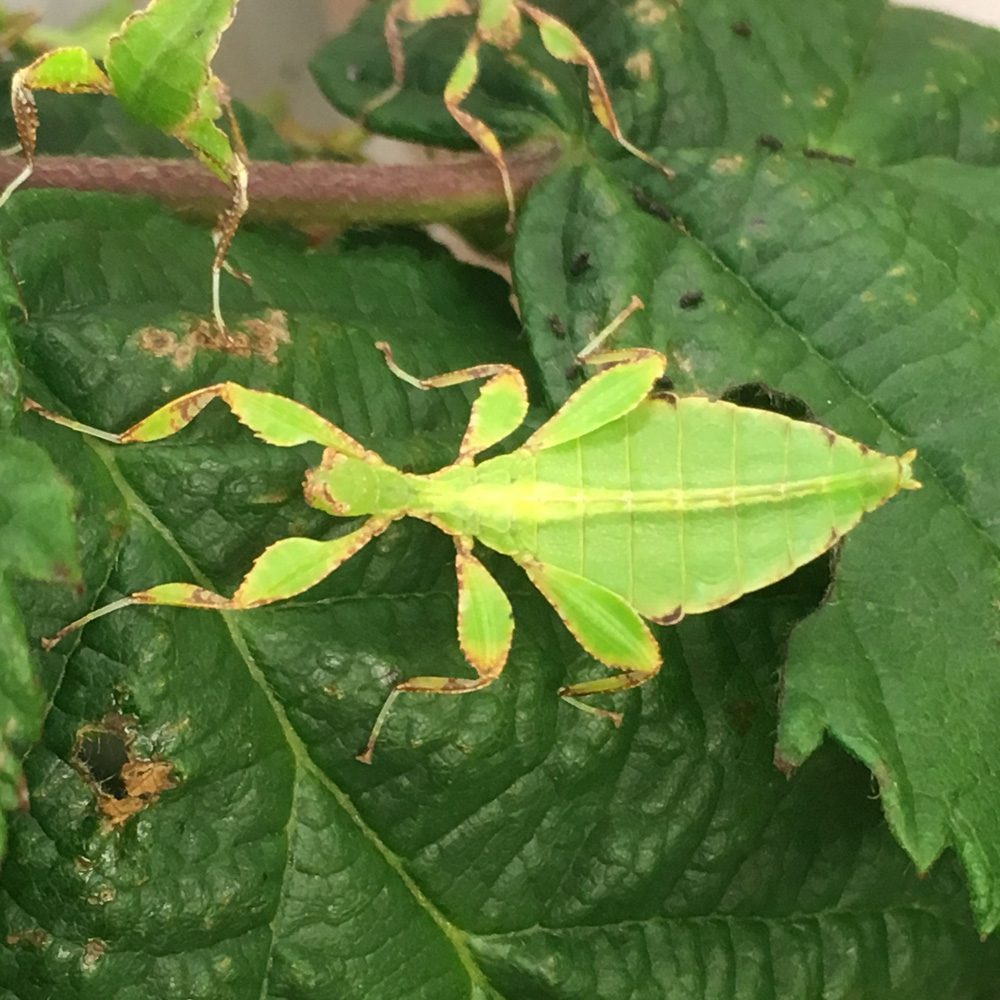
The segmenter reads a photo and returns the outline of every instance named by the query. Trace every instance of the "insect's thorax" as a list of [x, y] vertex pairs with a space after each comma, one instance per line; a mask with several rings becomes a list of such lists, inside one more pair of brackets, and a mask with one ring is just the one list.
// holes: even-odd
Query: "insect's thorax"
[[358, 457], [342, 454], [329, 447], [324, 453], [320, 466], [307, 470], [304, 487], [305, 499], [312, 506], [335, 516], [380, 515], [393, 517], [406, 512], [412, 500], [411, 478], [383, 461], [375, 454], [368, 452]]

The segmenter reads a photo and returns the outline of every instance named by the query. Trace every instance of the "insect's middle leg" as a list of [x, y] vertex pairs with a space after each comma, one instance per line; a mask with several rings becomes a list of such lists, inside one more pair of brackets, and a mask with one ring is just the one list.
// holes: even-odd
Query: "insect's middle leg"
[[394, 375], [416, 388], [424, 390], [454, 386], [480, 379], [487, 379], [473, 405], [468, 426], [460, 447], [458, 459], [460, 464], [470, 464], [475, 455], [504, 439], [521, 425], [528, 411], [528, 397], [526, 384], [520, 372], [512, 366], [504, 363], [483, 364], [421, 379], [406, 372], [396, 364], [391, 349], [386, 342], [378, 342], [375, 346], [384, 354], [388, 366]]
[[364, 763], [370, 763], [376, 742], [391, 707], [400, 694], [407, 692], [430, 694], [464, 694], [483, 689], [499, 677], [507, 661], [513, 635], [513, 618], [510, 604], [504, 592], [486, 569], [472, 554], [472, 539], [456, 537], [456, 571], [458, 579], [458, 630], [460, 646], [466, 659], [476, 672], [476, 678], [421, 676], [408, 679], [396, 685], [387, 698], [377, 718], [366, 746], [356, 759]]

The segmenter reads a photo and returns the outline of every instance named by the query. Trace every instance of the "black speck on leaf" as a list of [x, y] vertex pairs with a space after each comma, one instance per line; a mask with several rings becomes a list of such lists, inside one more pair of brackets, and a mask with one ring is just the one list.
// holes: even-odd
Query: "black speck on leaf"
[[658, 218], [666, 222], [673, 222], [676, 216], [673, 210], [668, 206], [652, 198], [639, 188], [632, 188], [633, 198], [636, 204], [641, 210]]
[[564, 339], [567, 333], [565, 325], [561, 319], [557, 314], [553, 313], [548, 316], [547, 321], [551, 331], [558, 339]]
[[744, 20], [734, 22], [731, 26], [731, 29], [734, 34], [741, 38], [748, 39], [752, 36], [752, 30], [748, 22]]
[[811, 147], [805, 147], [803, 151], [804, 156], [809, 159], [820, 159], [845, 166], [854, 166], [856, 162], [855, 158], [850, 156], [835, 153], [822, 149]]
[[698, 307], [704, 300], [704, 293], [700, 290], [689, 290], [680, 296], [678, 303], [681, 309], [689, 310]]
[[584, 273], [590, 266], [590, 256], [589, 252], [582, 252], [572, 259], [568, 269], [570, 276], [577, 277]]
[[784, 143], [777, 137], [771, 134], [766, 133], [759, 136], [756, 143], [761, 147], [776, 152], [781, 151], [784, 147]]

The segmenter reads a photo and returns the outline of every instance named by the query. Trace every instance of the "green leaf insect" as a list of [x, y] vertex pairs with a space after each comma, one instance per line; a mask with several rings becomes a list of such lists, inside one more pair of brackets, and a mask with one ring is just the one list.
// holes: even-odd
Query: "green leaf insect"
[[[225, 332], [220, 303], [220, 273], [223, 268], [248, 283], [249, 277], [228, 265], [225, 259], [248, 204], [248, 159], [224, 84], [212, 74], [210, 64], [222, 35], [233, 19], [238, 0], [152, 0], [144, 10], [130, 15], [108, 41], [103, 69], [82, 46], [55, 48], [13, 74], [11, 100], [20, 146], [27, 164], [0, 196], [0, 207], [33, 173], [39, 122], [33, 90], [114, 95], [133, 118], [179, 140], [232, 190], [231, 202], [218, 218], [213, 230], [212, 297], [214, 318], [220, 332]], [[224, 114], [232, 135], [227, 135], [216, 123]]]
[[[404, 85], [406, 64], [400, 22], [422, 24], [435, 19], [458, 15], [471, 15], [478, 8], [474, 33], [446, 83], [443, 100], [449, 112], [459, 125], [494, 162], [499, 170], [508, 207], [507, 232], [514, 231], [515, 199], [511, 179], [498, 137], [487, 125], [462, 107], [477, 81], [480, 73], [479, 51], [482, 45], [491, 45], [504, 54], [511, 65], [522, 66], [513, 51], [523, 35], [522, 16], [534, 22], [547, 51], [560, 62], [586, 67], [589, 99], [594, 116], [625, 150], [674, 179], [674, 172], [628, 141], [617, 119], [606, 84], [594, 57], [576, 34], [561, 20], [523, 0], [394, 0], [385, 15], [385, 36], [392, 63], [394, 84], [363, 108], [364, 117], [396, 96]], [[552, 93], [555, 85], [537, 70], [530, 71]]]
[[171, 582], [140, 591], [86, 614], [43, 643], [48, 648], [95, 618], [131, 605], [141, 604], [237, 611], [288, 599], [313, 587], [401, 517], [412, 516], [432, 523], [455, 539], [458, 586], [458, 641], [476, 677], [417, 676], [394, 686], [358, 759], [368, 763], [389, 709], [402, 692], [465, 694], [495, 682], [508, 658], [515, 626], [508, 597], [472, 551], [476, 541], [513, 559], [552, 605], [585, 651], [618, 673], [567, 685], [558, 692], [578, 707], [620, 723], [621, 716], [576, 700], [591, 695], [621, 691], [645, 683], [661, 669], [660, 649], [645, 620], [669, 626], [687, 615], [716, 609], [788, 575], [835, 544], [861, 517], [903, 489], [920, 488], [910, 469], [916, 453], [887, 457], [818, 425], [701, 396], [682, 397], [653, 391], [668, 364], [663, 354], [648, 348], [605, 349], [605, 341], [641, 302], [637, 299], [586, 347], [579, 360], [601, 369], [517, 450], [476, 463], [476, 456], [519, 428], [529, 407], [522, 373], [506, 363], [486, 364], [420, 379], [397, 367], [388, 345], [379, 343], [392, 373], [420, 390], [440, 389], [484, 378], [455, 463], [427, 476], [396, 470], [327, 420], [296, 401], [226, 381], [179, 396], [119, 435], [94, 429], [25, 402], [49, 420], [116, 444], [156, 441], [177, 433], [214, 399], [221, 399], [262, 441], [285, 448], [313, 441], [325, 447], [320, 465], [307, 471], [303, 490], [308, 504], [337, 517], [369, 516], [361, 527], [331, 541], [292, 536], [272, 544], [258, 558], [230, 598], [191, 583]]

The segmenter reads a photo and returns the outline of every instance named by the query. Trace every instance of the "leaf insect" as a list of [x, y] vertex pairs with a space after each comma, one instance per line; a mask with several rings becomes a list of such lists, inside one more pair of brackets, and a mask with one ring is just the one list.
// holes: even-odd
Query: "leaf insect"
[[[480, 72], [479, 51], [483, 44], [493, 46], [513, 65], [519, 65], [513, 52], [523, 35], [522, 15], [535, 22], [545, 49], [558, 61], [587, 68], [589, 101], [595, 118], [625, 150], [673, 179], [675, 173], [629, 141], [618, 122], [606, 84], [595, 59], [579, 37], [561, 20], [524, 0], [393, 0], [386, 14], [384, 33], [392, 64], [393, 85], [362, 108], [362, 116], [366, 117], [398, 94], [405, 83], [406, 62], [400, 23], [420, 24], [449, 16], [473, 14], [478, 9], [474, 33], [447, 81], [443, 96], [446, 107], [457, 123], [495, 164], [499, 171], [508, 207], [507, 231], [512, 233], [515, 219], [515, 198], [511, 179], [498, 137], [485, 123], [471, 114], [462, 106], [478, 80]], [[555, 85], [541, 74], [534, 72], [548, 90], [555, 91]]]
[[[225, 259], [248, 204], [248, 158], [225, 86], [212, 72], [210, 66], [222, 34], [233, 20], [238, 0], [152, 0], [145, 9], [126, 18], [118, 32], [108, 40], [103, 69], [83, 47], [61, 47], [46, 53], [13, 75], [11, 101], [19, 142], [27, 165], [0, 195], [0, 208], [33, 172], [39, 122], [33, 90], [50, 90], [59, 93], [113, 94], [133, 118], [179, 140], [232, 190], [231, 202], [220, 214], [213, 229], [212, 296], [213, 317], [221, 333], [226, 333], [220, 305], [220, 273], [222, 269], [249, 283], [249, 277], [230, 266]], [[224, 114], [229, 125], [230, 136], [215, 123]]]
[[308, 504], [334, 516], [370, 516], [358, 530], [328, 541], [292, 536], [265, 548], [230, 598], [185, 581], [159, 584], [93, 610], [43, 642], [46, 649], [98, 617], [133, 604], [238, 611], [289, 599], [313, 587], [401, 517], [411, 516], [430, 522], [454, 538], [458, 584], [458, 641], [476, 677], [417, 676], [393, 687], [358, 758], [367, 764], [393, 702], [403, 693], [464, 694], [484, 688], [498, 678], [508, 659], [515, 625], [507, 596], [473, 552], [475, 541], [513, 559], [554, 608], [583, 649], [615, 673], [566, 685], [558, 693], [577, 707], [620, 724], [621, 714], [597, 708], [580, 699], [635, 687], [651, 679], [661, 668], [661, 651], [646, 621], [673, 625], [685, 615], [707, 612], [782, 578], [831, 547], [863, 517], [902, 489], [920, 488], [911, 471], [916, 452], [885, 456], [816, 424], [700, 396], [655, 392], [668, 360], [650, 348], [608, 349], [605, 341], [643, 303], [635, 298], [581, 353], [580, 362], [601, 369], [515, 451], [476, 463], [476, 457], [517, 430], [529, 410], [525, 381], [518, 369], [503, 363], [484, 364], [420, 379], [399, 368], [387, 343], [377, 343], [392, 373], [418, 390], [435, 390], [483, 379], [455, 463], [427, 476], [398, 471], [326, 419], [294, 400], [227, 382], [186, 393], [119, 434], [96, 430], [26, 400], [25, 407], [67, 427], [116, 444], [157, 441], [177, 433], [214, 399], [221, 399], [262, 441], [285, 448], [313, 441], [325, 446], [321, 463], [305, 473], [304, 492]]

